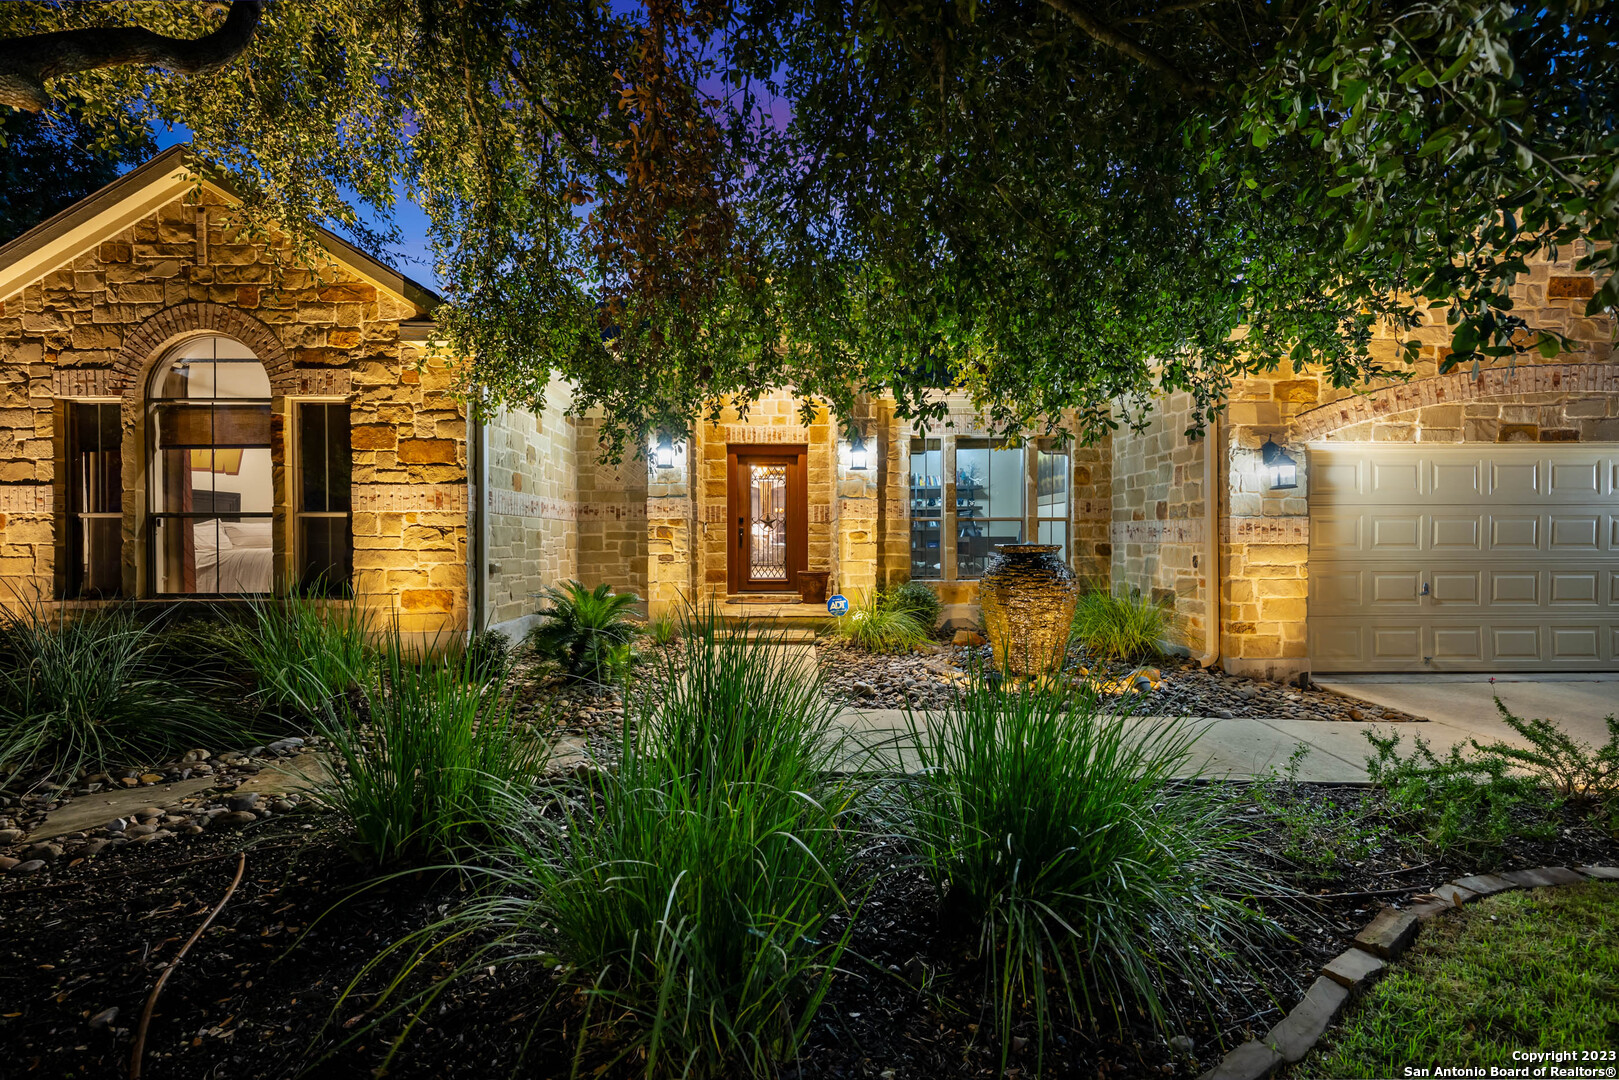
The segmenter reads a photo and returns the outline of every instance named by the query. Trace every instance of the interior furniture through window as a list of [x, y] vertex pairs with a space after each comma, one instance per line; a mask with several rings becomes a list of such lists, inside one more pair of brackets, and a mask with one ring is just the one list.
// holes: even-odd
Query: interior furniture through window
[[271, 456], [271, 386], [264, 365], [245, 345], [228, 337], [210, 336], [190, 339], [175, 347], [155, 368], [148, 388], [148, 571], [153, 595], [266, 594], [273, 589], [273, 472]]
[[986, 569], [989, 557], [1002, 545], [1023, 543], [1027, 481], [1023, 447], [1009, 447], [1001, 439], [958, 439], [956, 446], [956, 486], [955, 509], [957, 520], [957, 578], [963, 580], [980, 578]]
[[912, 438], [910, 450], [911, 575], [912, 579], [935, 580], [942, 578], [942, 550], [943, 520], [945, 511], [944, 470], [941, 438]]

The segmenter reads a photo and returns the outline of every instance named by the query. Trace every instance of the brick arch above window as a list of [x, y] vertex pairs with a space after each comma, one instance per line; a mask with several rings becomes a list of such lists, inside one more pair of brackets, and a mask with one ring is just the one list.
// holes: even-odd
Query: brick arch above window
[[273, 392], [280, 394], [294, 390], [296, 375], [291, 355], [268, 325], [237, 309], [206, 302], [189, 302], [172, 306], [156, 313], [127, 334], [108, 374], [108, 392], [121, 394], [133, 387], [148, 364], [178, 340], [199, 333], [213, 333], [234, 338], [249, 347], [264, 365], [269, 375]]
[[1528, 394], [1565, 394], [1571, 397], [1605, 393], [1619, 393], [1619, 363], [1549, 363], [1521, 365], [1512, 370], [1502, 368], [1483, 370], [1475, 377], [1468, 370], [1404, 383], [1339, 400], [1298, 414], [1292, 421], [1291, 440], [1313, 441], [1346, 427], [1434, 405], [1455, 404]]

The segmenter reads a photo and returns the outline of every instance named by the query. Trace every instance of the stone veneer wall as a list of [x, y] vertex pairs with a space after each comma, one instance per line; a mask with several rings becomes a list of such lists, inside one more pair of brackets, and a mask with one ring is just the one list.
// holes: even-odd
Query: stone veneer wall
[[648, 591], [648, 518], [649, 474], [647, 461], [630, 446], [619, 463], [605, 461], [600, 444], [601, 412], [592, 410], [576, 418], [577, 554], [577, 579], [590, 588], [605, 582], [618, 592], [631, 592], [646, 598]]
[[1112, 507], [1113, 435], [1105, 435], [1094, 444], [1086, 446], [1076, 441], [1070, 444], [1072, 512], [1070, 526], [1073, 569], [1087, 586], [1108, 587], [1111, 577], [1111, 564], [1114, 547], [1111, 534]]
[[540, 606], [543, 589], [578, 577], [577, 423], [566, 411], [570, 399], [565, 385], [554, 382], [547, 388], [546, 403], [539, 415], [529, 411], [500, 409], [484, 426], [488, 457], [488, 487], [483, 496], [488, 514], [486, 623], [515, 637], [525, 634]]
[[1111, 586], [1116, 590], [1127, 589], [1141, 597], [1172, 606], [1178, 618], [1175, 646], [1197, 654], [1203, 646], [1210, 567], [1203, 566], [1207, 532], [1203, 466], [1209, 438], [1189, 439], [1185, 433], [1194, 420], [1191, 395], [1180, 391], [1158, 402], [1142, 431], [1122, 428], [1111, 437]]
[[[827, 408], [819, 406], [806, 426], [799, 415], [800, 400], [786, 389], [767, 393], [744, 414], [733, 406], [725, 407], [715, 421], [698, 423], [686, 458], [692, 471], [692, 593], [698, 601], [723, 600], [728, 590], [728, 504], [727, 450], [732, 445], [805, 445], [809, 456], [806, 463], [808, 516], [807, 569], [831, 571], [831, 587], [840, 590], [869, 588], [876, 553], [871, 531], [842, 526], [838, 493], [838, 431]], [[867, 565], [857, 568], [848, 561], [861, 544], [870, 548], [860, 553]], [[851, 511], [851, 520], [862, 520], [859, 509]]]
[[[353, 424], [355, 586], [376, 607], [399, 613], [402, 629], [427, 632], [466, 626], [466, 465], [463, 414], [451, 391], [449, 366], [400, 340], [399, 322], [417, 315], [415, 307], [337, 265], [293, 265], [282, 238], [251, 239], [230, 227], [228, 207], [207, 190], [174, 200], [0, 301], [0, 579], [21, 595], [53, 596], [65, 585], [66, 477], [61, 465], [64, 403], [77, 398], [122, 402], [124, 479], [124, 590], [134, 596], [144, 591], [145, 378], [166, 347], [192, 333], [218, 331], [253, 346], [271, 373], [276, 547], [288, 552], [289, 498], [285, 445], [290, 406], [298, 397], [348, 400]], [[275, 567], [280, 588], [293, 571], [285, 553]], [[270, 245], [280, 246], [280, 275]]]
[[[1308, 442], [1558, 443], [1619, 440], [1619, 366], [1614, 353], [1612, 320], [1584, 316], [1586, 300], [1595, 293], [1595, 280], [1574, 270], [1577, 248], [1561, 261], [1536, 261], [1512, 289], [1517, 311], [1534, 327], [1560, 330], [1575, 339], [1575, 349], [1547, 361], [1536, 354], [1441, 375], [1437, 368], [1448, 351], [1449, 333], [1442, 308], [1431, 312], [1429, 323], [1412, 334], [1424, 344], [1409, 381], [1390, 381], [1347, 389], [1333, 387], [1313, 371], [1234, 380], [1226, 416], [1229, 450], [1225, 470], [1230, 502], [1221, 551], [1225, 574], [1222, 647], [1226, 669], [1267, 677], [1288, 677], [1309, 667], [1305, 629], [1308, 588]], [[1285, 447], [1299, 464], [1298, 488], [1272, 494], [1263, 479], [1258, 449], [1269, 437]], [[1373, 354], [1393, 361], [1401, 334], [1380, 334], [1373, 343]]]

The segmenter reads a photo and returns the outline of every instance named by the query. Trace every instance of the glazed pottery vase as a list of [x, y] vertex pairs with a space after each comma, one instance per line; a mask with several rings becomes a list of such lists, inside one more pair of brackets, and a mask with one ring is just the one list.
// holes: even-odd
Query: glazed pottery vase
[[1002, 546], [991, 558], [979, 585], [980, 620], [992, 648], [997, 667], [1011, 675], [1034, 676], [1060, 669], [1065, 653], [1078, 595], [1078, 579], [1059, 554], [1061, 550], [1058, 545], [1018, 544]]

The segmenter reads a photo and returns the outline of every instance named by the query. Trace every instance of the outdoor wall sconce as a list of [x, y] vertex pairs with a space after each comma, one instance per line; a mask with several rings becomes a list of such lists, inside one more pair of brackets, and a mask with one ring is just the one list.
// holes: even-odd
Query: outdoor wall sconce
[[661, 470], [672, 469], [678, 466], [679, 454], [681, 447], [677, 446], [671, 434], [662, 431], [658, 436], [653, 449], [654, 464], [656, 468]]
[[870, 463], [870, 452], [867, 442], [859, 430], [855, 429], [850, 433], [849, 442], [850, 471], [868, 471]]
[[1297, 468], [1295, 460], [1281, 447], [1268, 438], [1261, 450], [1263, 463], [1268, 471], [1269, 487], [1273, 490], [1291, 489], [1296, 488]]

